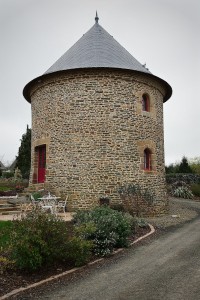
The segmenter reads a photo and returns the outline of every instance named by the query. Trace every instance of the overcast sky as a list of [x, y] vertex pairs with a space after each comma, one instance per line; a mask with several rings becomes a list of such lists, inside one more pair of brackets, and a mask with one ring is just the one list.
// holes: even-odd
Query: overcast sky
[[200, 0], [195, 0], [0, 0], [0, 159], [5, 163], [12, 162], [17, 154], [22, 134], [25, 133], [27, 124], [31, 127], [31, 105], [23, 98], [22, 90], [29, 81], [41, 75], [88, 30], [93, 26], [96, 9], [99, 16], [99, 24], [107, 31], [141, 63], [146, 65], [153, 74], [162, 78], [172, 86], [173, 95], [164, 105], [165, 158], [167, 164], [180, 160], [184, 154], [189, 158], [200, 156], [200, 98], [199, 94], [200, 80], [200, 38], [199, 34], [200, 22]]

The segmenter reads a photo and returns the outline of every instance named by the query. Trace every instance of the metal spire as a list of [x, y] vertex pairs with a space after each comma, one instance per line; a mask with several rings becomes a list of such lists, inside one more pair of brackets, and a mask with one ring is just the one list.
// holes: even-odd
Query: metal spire
[[99, 18], [96, 10], [96, 13], [95, 22], [98, 23]]

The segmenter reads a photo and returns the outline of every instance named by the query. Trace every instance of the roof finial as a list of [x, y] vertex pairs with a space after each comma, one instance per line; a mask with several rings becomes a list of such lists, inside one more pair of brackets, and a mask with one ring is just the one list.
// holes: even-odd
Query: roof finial
[[96, 13], [95, 22], [98, 23], [99, 18], [96, 10]]

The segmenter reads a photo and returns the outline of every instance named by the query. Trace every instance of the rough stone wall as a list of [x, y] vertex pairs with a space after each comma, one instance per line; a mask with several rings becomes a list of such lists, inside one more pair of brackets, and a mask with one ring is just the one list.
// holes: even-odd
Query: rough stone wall
[[[80, 70], [51, 75], [33, 87], [31, 91], [32, 119], [32, 166], [30, 180], [30, 186], [38, 186], [34, 182], [34, 175], [37, 171], [37, 163], [35, 157], [35, 147], [43, 144], [47, 144], [47, 158], [45, 186], [56, 193], [62, 195], [68, 195], [68, 207], [73, 210], [77, 208], [86, 209], [97, 205], [100, 196], [105, 195], [109, 196], [112, 203], [120, 203], [118, 188], [122, 185], [128, 183], [136, 183], [143, 187], [147, 187], [155, 193], [155, 205], [153, 209], [154, 213], [159, 214], [165, 213], [167, 208], [167, 199], [165, 183], [164, 161], [163, 124], [163, 97], [165, 93], [164, 87], [154, 77], [132, 71], [95, 69], [93, 70]], [[152, 155], [152, 171], [143, 170], [144, 161], [143, 154], [146, 147], [150, 148]], [[150, 98], [150, 112], [142, 111], [142, 93], [147, 93]]]

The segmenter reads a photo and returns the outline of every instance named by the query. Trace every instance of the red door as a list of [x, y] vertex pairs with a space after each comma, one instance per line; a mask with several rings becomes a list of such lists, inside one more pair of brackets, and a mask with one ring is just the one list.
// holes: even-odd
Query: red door
[[41, 145], [43, 146], [38, 147], [38, 183], [43, 183], [45, 180], [46, 162], [46, 145]]

